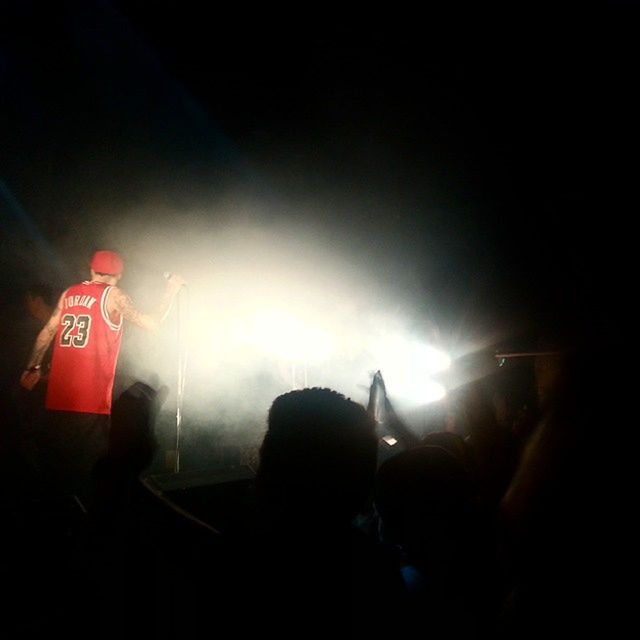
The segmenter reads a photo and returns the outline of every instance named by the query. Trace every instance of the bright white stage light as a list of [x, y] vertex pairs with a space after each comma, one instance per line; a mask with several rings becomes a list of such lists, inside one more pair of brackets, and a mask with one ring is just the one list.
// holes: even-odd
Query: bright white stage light
[[445, 397], [446, 393], [444, 386], [431, 380], [419, 379], [407, 380], [402, 381], [398, 389], [398, 397], [408, 403], [416, 405], [424, 405], [439, 401]]
[[433, 380], [432, 376], [447, 370], [450, 366], [451, 360], [447, 354], [429, 345], [406, 339], [399, 335], [385, 339], [379, 338], [370, 345], [370, 351], [376, 363], [375, 367], [381, 370], [390, 397], [415, 405], [426, 404], [440, 400], [447, 394], [443, 385]]
[[418, 357], [421, 358], [425, 368], [430, 374], [436, 374], [448, 370], [451, 365], [451, 359], [447, 354], [429, 345], [420, 345], [417, 347]]

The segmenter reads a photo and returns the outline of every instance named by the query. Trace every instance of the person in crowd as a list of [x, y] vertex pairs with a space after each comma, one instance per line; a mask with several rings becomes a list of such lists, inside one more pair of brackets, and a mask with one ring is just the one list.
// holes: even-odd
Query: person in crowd
[[420, 632], [427, 625], [430, 634], [436, 638], [489, 638], [499, 601], [499, 594], [495, 571], [495, 550], [491, 542], [491, 530], [487, 528], [478, 508], [477, 491], [474, 478], [460, 457], [443, 447], [435, 445], [421, 445], [402, 452], [384, 462], [378, 470], [375, 483], [374, 502], [379, 516], [382, 542], [394, 549], [409, 597], [407, 620], [409, 634]]
[[[316, 631], [356, 630], [366, 638], [392, 626], [395, 616], [401, 615], [400, 606], [404, 594], [399, 574], [372, 541], [353, 525], [354, 516], [366, 505], [371, 494], [376, 465], [377, 440], [375, 421], [364, 407], [330, 389], [313, 388], [293, 391], [276, 398], [269, 411], [268, 426], [260, 451], [260, 460], [256, 478], [259, 537], [256, 546], [258, 554], [255, 572], [261, 623], [287, 637], [299, 637], [311, 623]], [[390, 612], [389, 616], [378, 617], [383, 609]]]
[[4, 358], [0, 383], [0, 405], [3, 417], [0, 433], [0, 451], [3, 480], [1, 493], [22, 498], [37, 497], [39, 493], [40, 475], [39, 449], [44, 425], [45, 412], [44, 405], [47, 375], [51, 359], [51, 349], [47, 350], [42, 363], [43, 374], [32, 391], [27, 391], [20, 386], [18, 379], [32, 346], [34, 337], [45, 325], [53, 310], [54, 300], [51, 286], [42, 282], [33, 282], [22, 287], [16, 286], [15, 296], [5, 307], [2, 319]]
[[607, 341], [592, 328], [572, 319], [573, 323], [557, 323], [546, 329], [540, 341], [540, 353], [534, 361], [540, 419], [525, 446], [513, 479], [499, 505], [504, 534], [504, 554], [508, 564], [510, 593], [506, 601], [500, 629], [501, 637], [535, 638], [550, 628], [558, 635], [620, 635], [623, 630], [613, 631], [620, 622], [620, 580], [616, 569], [624, 565], [626, 550], [622, 522], [625, 512], [623, 496], [627, 484], [621, 474], [627, 465], [614, 436], [627, 422], [624, 367], [625, 351], [619, 344], [620, 336], [609, 335]]

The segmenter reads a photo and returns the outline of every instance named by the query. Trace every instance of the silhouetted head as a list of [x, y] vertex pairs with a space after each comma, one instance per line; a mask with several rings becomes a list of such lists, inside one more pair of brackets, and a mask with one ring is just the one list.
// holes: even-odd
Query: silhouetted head
[[376, 476], [374, 498], [376, 508], [382, 520], [384, 536], [388, 542], [401, 545], [412, 555], [421, 556], [426, 548], [435, 545], [450, 544], [459, 541], [473, 512], [474, 496], [471, 478], [461, 461], [443, 447], [437, 446], [421, 446], [403, 452], [387, 460], [381, 465]]
[[425, 446], [434, 446], [443, 448], [454, 456], [458, 461], [462, 463], [466, 470], [471, 473], [474, 473], [473, 457], [468, 445], [460, 434], [447, 431], [438, 431], [426, 434], [422, 439], [421, 444]]
[[257, 485], [260, 495], [272, 508], [291, 514], [310, 512], [319, 509], [326, 517], [351, 519], [363, 505], [371, 490], [376, 466], [377, 440], [374, 421], [362, 406], [329, 389], [313, 388], [290, 392], [276, 398], [269, 411], [267, 432], [261, 446]]
[[25, 290], [24, 297], [24, 304], [26, 309], [30, 316], [45, 323], [49, 318], [53, 310], [52, 306], [54, 303], [52, 290], [49, 285], [42, 283], [36, 283], [31, 285]]

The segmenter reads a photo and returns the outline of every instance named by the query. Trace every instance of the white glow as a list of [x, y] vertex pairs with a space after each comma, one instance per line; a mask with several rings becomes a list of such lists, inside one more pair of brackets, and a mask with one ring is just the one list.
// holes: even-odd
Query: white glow
[[[406, 272], [399, 273], [397, 286], [390, 285], [371, 267], [372, 262], [300, 229], [266, 228], [255, 223], [218, 225], [215, 229], [204, 214], [183, 222], [189, 233], [177, 231], [173, 224], [153, 232], [132, 227], [121, 228], [113, 246], [128, 246], [127, 253], [140, 261], [129, 265], [123, 287], [143, 311], [155, 308], [164, 288], [163, 270], [179, 273], [188, 281], [188, 289], [180, 294], [158, 337], [151, 338], [133, 328], [126, 333], [128, 343], [122, 352], [120, 370], [137, 379], [150, 372], [174, 390], [179, 334], [189, 349], [184, 402], [185, 424], [197, 419], [206, 424], [226, 424], [232, 428], [253, 421], [262, 425], [270, 404], [277, 395], [302, 386], [330, 387], [365, 405], [373, 370], [381, 369], [389, 395], [398, 411], [440, 399], [446, 391], [432, 377], [449, 366], [449, 357], [428, 344], [429, 329], [423, 317], [411, 308], [417, 294], [407, 288]], [[406, 294], [409, 303], [398, 297]]]
[[307, 325], [298, 317], [280, 309], [272, 309], [257, 311], [249, 323], [249, 331], [245, 338], [248, 343], [258, 350], [292, 362], [301, 363], [318, 363], [326, 360], [333, 350], [331, 335], [317, 327]]
[[407, 379], [399, 388], [398, 397], [412, 404], [418, 405], [427, 404], [438, 401], [444, 398], [446, 394], [445, 388], [440, 384], [431, 380], [417, 378], [412, 380]]
[[373, 355], [387, 371], [398, 372], [402, 370], [407, 371], [410, 376], [430, 376], [448, 369], [451, 362], [449, 356], [443, 352], [429, 345], [420, 343], [406, 338], [400, 335], [378, 338], [369, 346]]
[[447, 370], [451, 363], [449, 355], [433, 347], [397, 333], [390, 336], [379, 336], [369, 344], [369, 350], [376, 363], [376, 368], [381, 370], [390, 397], [397, 398], [414, 405], [431, 403], [440, 400], [447, 394], [443, 385], [433, 380], [432, 376]]
[[423, 358], [424, 365], [430, 374], [440, 373], [449, 369], [451, 365], [451, 359], [447, 354], [429, 345], [424, 345], [418, 348], [419, 357]]

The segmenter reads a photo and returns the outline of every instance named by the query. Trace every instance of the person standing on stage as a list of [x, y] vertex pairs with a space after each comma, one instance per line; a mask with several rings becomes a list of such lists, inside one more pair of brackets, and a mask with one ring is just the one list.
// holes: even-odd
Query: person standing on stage
[[45, 404], [47, 410], [48, 424], [46, 431], [53, 480], [61, 491], [74, 491], [86, 482], [96, 461], [106, 453], [115, 372], [121, 342], [123, 319], [151, 332], [157, 330], [168, 313], [174, 298], [185, 282], [180, 276], [173, 275], [168, 278], [165, 292], [156, 313], [145, 314], [135, 308], [130, 297], [117, 286], [124, 270], [123, 261], [117, 253], [110, 251], [98, 251], [93, 255], [90, 265], [91, 279], [71, 286], [62, 294], [49, 320], [38, 335], [26, 368], [20, 379], [21, 386], [30, 391], [40, 381], [43, 356], [53, 340], [53, 354]]

